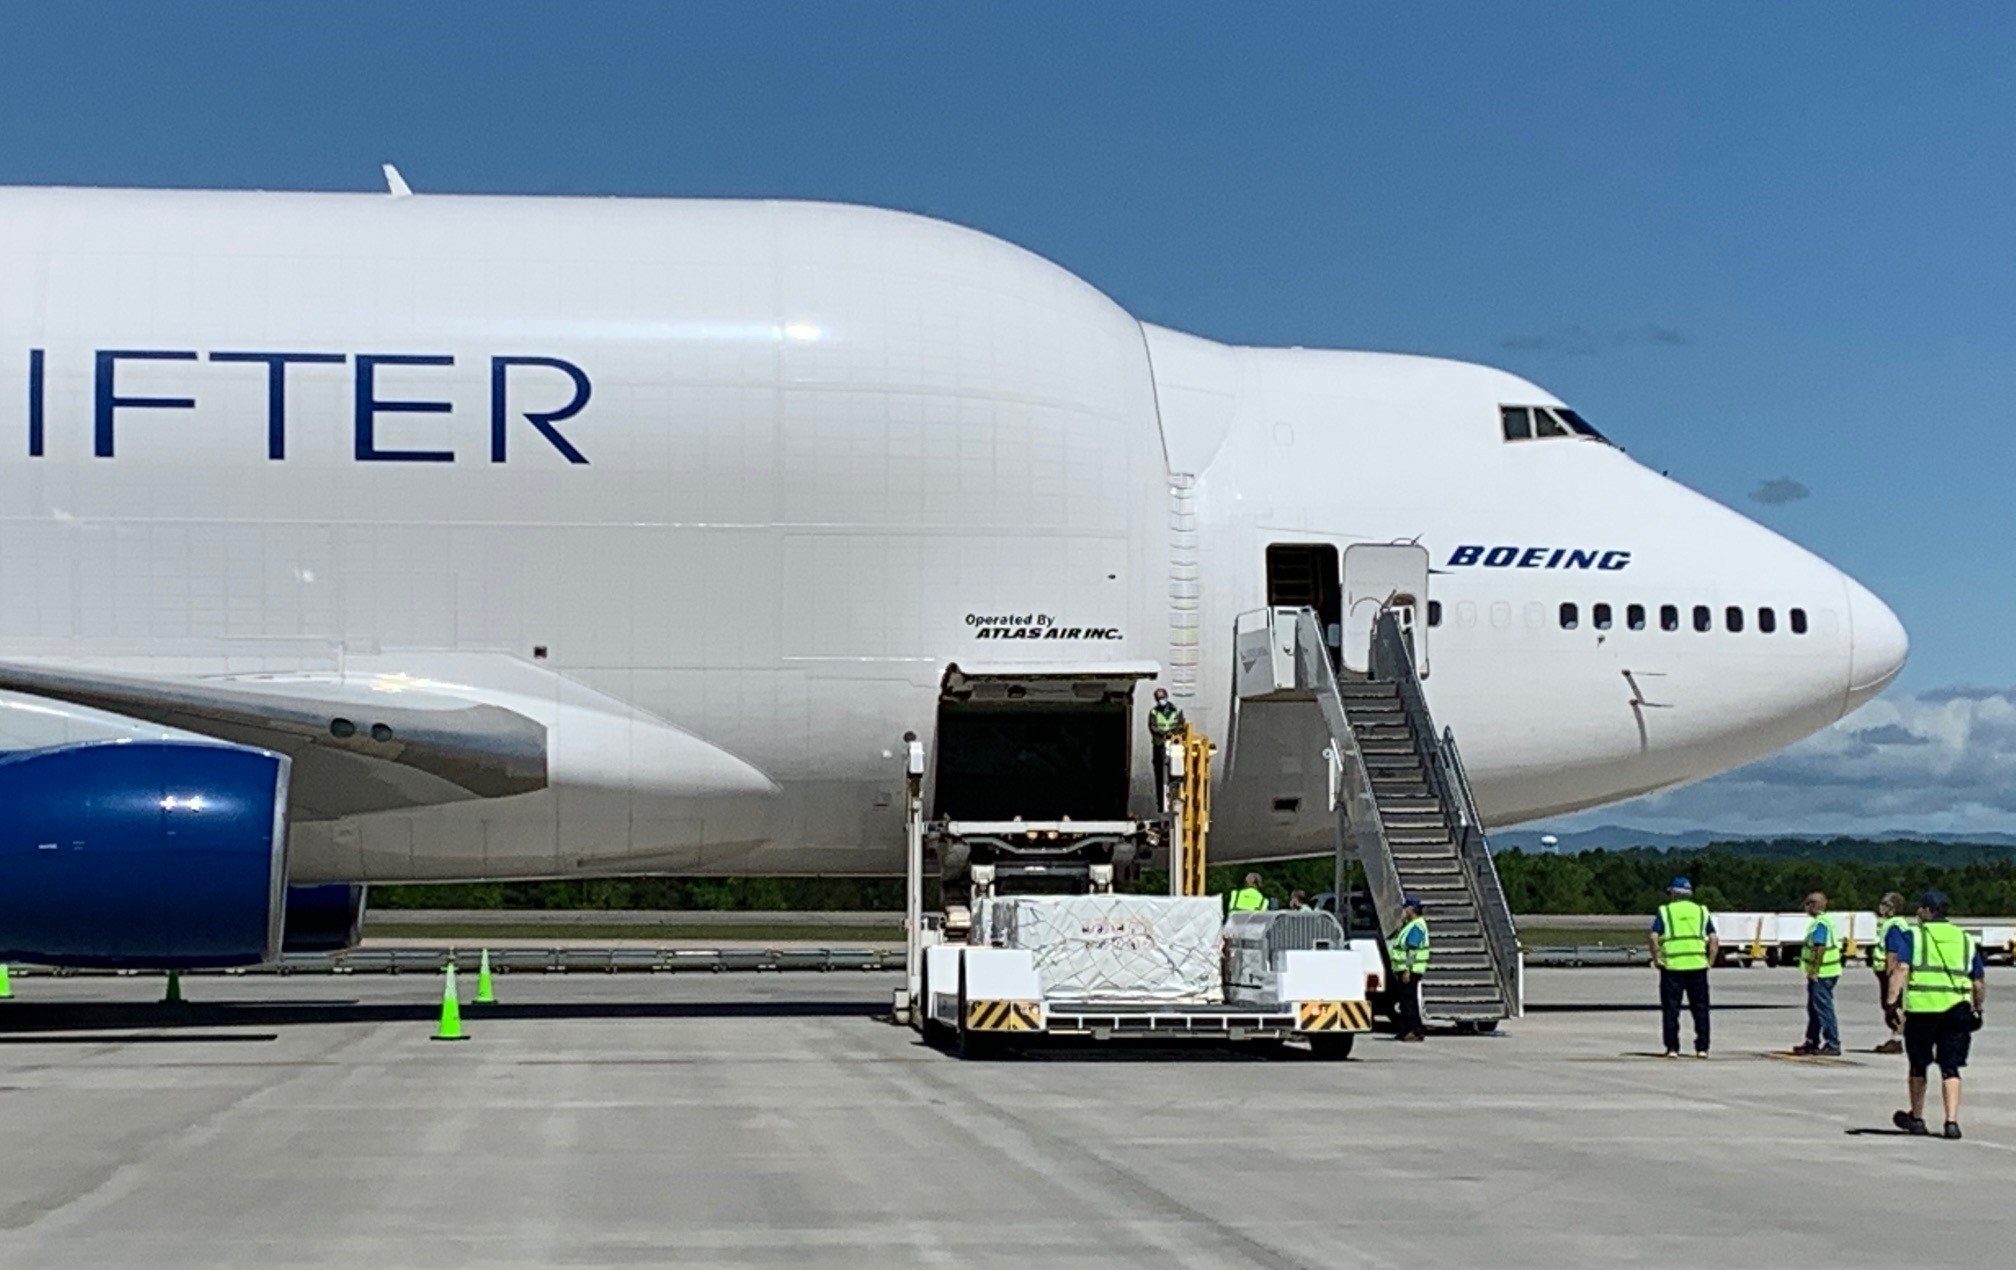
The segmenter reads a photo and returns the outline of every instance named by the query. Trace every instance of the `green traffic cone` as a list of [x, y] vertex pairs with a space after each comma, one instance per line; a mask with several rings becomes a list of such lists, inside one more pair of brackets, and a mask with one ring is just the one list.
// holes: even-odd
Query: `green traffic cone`
[[0, 962], [0, 1001], [13, 998], [13, 992], [11, 986], [10, 970], [8, 965]]
[[456, 985], [456, 966], [452, 960], [445, 965], [444, 990], [437, 1032], [433, 1039], [440, 1041], [458, 1041], [467, 1039], [462, 1029]]
[[492, 1004], [496, 1001], [488, 952], [486, 947], [480, 953], [479, 974], [475, 1004]]
[[167, 976], [167, 981], [163, 1004], [176, 1005], [185, 1004], [182, 993], [179, 972], [170, 969]]

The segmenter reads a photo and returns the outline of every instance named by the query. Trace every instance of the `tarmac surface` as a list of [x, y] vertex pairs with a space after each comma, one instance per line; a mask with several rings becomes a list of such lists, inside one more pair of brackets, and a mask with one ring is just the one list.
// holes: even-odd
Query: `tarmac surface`
[[[431, 1041], [439, 981], [413, 976], [190, 978], [188, 1007], [159, 1007], [159, 978], [18, 979], [0, 1017], [0, 1266], [825, 1266], [829, 1265], [1226, 1266], [1975, 1265], [2006, 1258], [2016, 1184], [2016, 1028], [1997, 1013], [1995, 969], [1960, 1143], [1902, 1137], [1888, 1127], [1904, 1087], [1902, 1059], [1853, 1052], [1838, 1062], [1772, 1058], [1801, 1037], [1801, 983], [1789, 970], [1717, 971], [1714, 1059], [1661, 1061], [1648, 970], [1533, 971], [1533, 1012], [1496, 1037], [1362, 1038], [1351, 1062], [1267, 1059], [1231, 1052], [1101, 1050], [962, 1064], [880, 1020], [895, 978], [886, 974], [520, 975], [499, 978], [500, 1005], [463, 1007], [469, 1041]], [[1880, 1039], [1870, 974], [1843, 979], [1845, 1039], [1863, 1051]]]

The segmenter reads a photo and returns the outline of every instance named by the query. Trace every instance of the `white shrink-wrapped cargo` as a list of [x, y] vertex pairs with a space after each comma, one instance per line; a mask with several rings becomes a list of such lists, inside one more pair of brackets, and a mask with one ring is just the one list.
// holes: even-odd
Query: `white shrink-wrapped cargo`
[[1217, 899], [1116, 895], [1008, 897], [988, 902], [974, 918], [987, 943], [1030, 951], [1046, 998], [1059, 1001], [1102, 1001], [1156, 1003], [1222, 1003], [1221, 906]]

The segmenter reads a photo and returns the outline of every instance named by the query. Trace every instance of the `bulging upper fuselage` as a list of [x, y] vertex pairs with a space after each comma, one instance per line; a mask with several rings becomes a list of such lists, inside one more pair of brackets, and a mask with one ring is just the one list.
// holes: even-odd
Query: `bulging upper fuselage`
[[[987, 235], [911, 215], [819, 203], [27, 190], [0, 191], [1, 661], [118, 673], [497, 704], [545, 731], [545, 787], [493, 797], [431, 796], [418, 777], [381, 811], [297, 779], [288, 859], [296, 879], [393, 879], [643, 872], [884, 872], [901, 866], [899, 734], [929, 731], [947, 665], [1150, 663], [1207, 734], [1227, 723], [1234, 617], [1282, 598], [1268, 548], [1418, 541], [1435, 569], [1420, 607], [1430, 705], [1461, 740], [1481, 806], [1498, 823], [1587, 807], [1711, 774], [1767, 753], [1835, 720], [1894, 678], [1906, 652], [1902, 628], [1880, 601], [1824, 561], [1556, 420], [1508, 440], [1518, 410], [1561, 404], [1521, 378], [1479, 366], [1388, 354], [1236, 348], [1144, 325], [1070, 273]], [[16, 692], [0, 715], [9, 746], [163, 730], [118, 715]], [[1312, 806], [1219, 822], [1214, 855], [1252, 858], [1328, 848], [1328, 814]]]

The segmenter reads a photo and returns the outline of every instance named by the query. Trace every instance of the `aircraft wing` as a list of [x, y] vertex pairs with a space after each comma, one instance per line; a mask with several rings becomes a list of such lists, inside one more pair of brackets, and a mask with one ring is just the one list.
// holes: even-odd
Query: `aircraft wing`
[[289, 809], [296, 820], [313, 820], [537, 791], [547, 786], [547, 728], [516, 710], [424, 686], [415, 688], [383, 677], [161, 677], [0, 661], [0, 688], [286, 754], [294, 760]]

